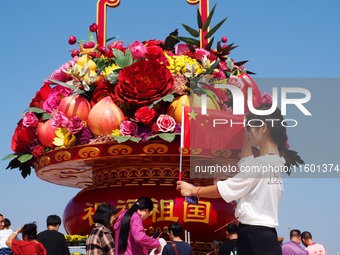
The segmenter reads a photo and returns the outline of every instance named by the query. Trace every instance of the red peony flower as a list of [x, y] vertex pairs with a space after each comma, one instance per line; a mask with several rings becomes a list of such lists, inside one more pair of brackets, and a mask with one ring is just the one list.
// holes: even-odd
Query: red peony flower
[[12, 137], [11, 146], [12, 151], [16, 153], [20, 153], [27, 152], [28, 147], [32, 140], [36, 138], [35, 129], [36, 128], [26, 127], [23, 124], [23, 119], [21, 119], [18, 123], [17, 127]]
[[149, 61], [145, 60], [143, 61], [135, 62], [121, 71], [118, 77], [118, 83], [115, 88], [116, 95], [118, 99], [126, 103], [138, 105], [150, 105], [154, 101], [172, 92], [173, 83], [173, 79], [171, 74], [169, 70], [164, 66], [155, 61]]
[[150, 110], [148, 106], [143, 106], [137, 110], [135, 114], [135, 118], [137, 121], [146, 125], [148, 125], [152, 122], [156, 115], [157, 114], [153, 107]]

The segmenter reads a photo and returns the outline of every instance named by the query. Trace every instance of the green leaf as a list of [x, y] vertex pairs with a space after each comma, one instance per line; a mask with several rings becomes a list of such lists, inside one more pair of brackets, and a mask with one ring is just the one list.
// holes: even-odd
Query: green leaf
[[161, 133], [157, 135], [160, 137], [160, 138], [169, 142], [171, 142], [175, 139], [176, 135], [173, 133]]
[[76, 88], [75, 86], [71, 85], [68, 84], [54, 79], [50, 79], [50, 77], [48, 80], [56, 84], [58, 84], [65, 87], [69, 88], [73, 90], [77, 89]]
[[203, 26], [203, 31], [207, 31], [207, 30], [210, 25], [211, 20], [213, 16], [216, 6], [216, 3], [213, 8], [209, 14], [207, 19]]
[[169, 94], [165, 96], [164, 96], [161, 98], [152, 102], [152, 104], [147, 108], [151, 109], [152, 108], [157, 104], [162, 101], [167, 102], [172, 102], [175, 98], [172, 92], [171, 94]]
[[42, 118], [43, 120], [47, 120], [52, 119], [52, 118], [51, 114], [45, 113], [43, 113]]
[[175, 98], [173, 94], [168, 94], [170, 95], [167, 95], [163, 97], [162, 96], [162, 101], [167, 102], [172, 102]]
[[130, 49], [127, 49], [125, 53], [125, 54], [121, 51], [117, 49], [113, 49], [113, 52], [115, 56], [115, 61], [118, 66], [122, 68], [129, 66], [133, 63], [133, 58]]
[[115, 59], [122, 58], [124, 58], [124, 54], [121, 50], [114, 48], [112, 50], [115, 57]]
[[27, 112], [28, 111], [39, 114], [44, 113], [46, 112], [42, 109], [37, 107], [30, 107], [26, 110], [24, 111]]
[[19, 156], [18, 159], [20, 163], [24, 163], [28, 161], [33, 158], [33, 155], [31, 154], [23, 154]]
[[221, 52], [221, 54], [226, 55], [232, 50], [238, 47], [239, 46], [234, 46], [234, 43], [232, 43], [228, 45], [224, 48], [223, 49]]
[[89, 41], [91, 41], [95, 42], [95, 40], [92, 32], [91, 32], [89, 29], [88, 34]]
[[221, 52], [223, 49], [221, 45], [221, 44], [220, 40], [218, 43], [217, 41], [217, 49], [216, 47], [217, 52]]
[[106, 42], [108, 42], [118, 37], [116, 35], [115, 37], [111, 37], [107, 39], [106, 38]]
[[213, 37], [205, 47], [206, 50], [210, 51], [213, 43], [214, 42], [214, 38]]
[[207, 96], [213, 101], [215, 105], [218, 104], [216, 99], [218, 99], [217, 95], [213, 92], [210, 90], [206, 89], [202, 89]]
[[182, 26], [189, 32], [191, 36], [198, 37], [199, 37], [200, 34], [199, 31], [196, 30], [182, 23]]
[[235, 62], [235, 65], [240, 66], [241, 66], [248, 62], [248, 60], [243, 61]]
[[217, 61], [216, 61], [212, 64], [214, 65], [209, 66], [211, 67], [207, 69], [206, 72], [207, 74], [211, 74], [216, 67], [217, 67], [220, 62], [219, 60]]
[[198, 28], [201, 29], [202, 27], [202, 19], [199, 8], [197, 8], [197, 18]]
[[11, 153], [13, 154], [9, 154], [2, 159], [2, 161], [13, 158], [17, 158], [19, 156], [16, 154]]
[[113, 136], [113, 137], [118, 143], [122, 143], [127, 141], [132, 137], [130, 136]]
[[111, 84], [116, 84], [118, 80], [119, 72], [115, 72], [117, 71], [111, 73], [107, 76], [107, 80], [110, 81]]
[[213, 35], [222, 25], [226, 20], [228, 18], [226, 18], [224, 19], [215, 26], [206, 34], [205, 39], [207, 39]]
[[6, 169], [10, 169], [19, 168], [19, 167], [21, 163], [17, 160], [19, 159], [15, 158], [11, 160], [6, 168]]
[[233, 70], [234, 68], [234, 64], [231, 58], [228, 58], [226, 62], [227, 62], [227, 65], [229, 70]]
[[141, 141], [142, 139], [143, 138], [133, 137], [134, 136], [130, 137], [130, 140], [137, 143]]
[[22, 177], [25, 179], [27, 176], [31, 174], [31, 166], [29, 164], [25, 163], [26, 164], [22, 164], [19, 168], [19, 169], [21, 172]]
[[94, 61], [96, 64], [99, 70], [102, 71], [107, 65], [105, 60], [101, 58], [97, 58], [95, 59], [94, 60]]
[[173, 36], [175, 38], [188, 44], [191, 45], [199, 46], [200, 45], [200, 41], [196, 39], [192, 38], [183, 37]]

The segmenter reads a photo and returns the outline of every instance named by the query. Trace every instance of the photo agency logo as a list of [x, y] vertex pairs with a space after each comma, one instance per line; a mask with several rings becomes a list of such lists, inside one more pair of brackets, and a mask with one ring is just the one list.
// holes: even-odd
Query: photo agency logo
[[[232, 84], [211, 83], [204, 86], [205, 90], [201, 90], [199, 104], [195, 101], [196, 95], [192, 96], [194, 106], [184, 110], [184, 124], [189, 125], [190, 133], [188, 136], [184, 135], [184, 145], [188, 148], [197, 148], [201, 149], [198, 155], [193, 155], [190, 159], [190, 174], [191, 178], [227, 178], [233, 176], [238, 170], [236, 166], [239, 159], [239, 153], [242, 147], [245, 129], [249, 127], [260, 127], [266, 124], [274, 126], [281, 125], [287, 128], [298, 126], [298, 119], [290, 118], [286, 118], [286, 116], [312, 116], [311, 112], [308, 108], [308, 103], [311, 99], [311, 91], [303, 87], [298, 87], [278, 86], [274, 87], [270, 86], [271, 93], [266, 91], [270, 96], [270, 108], [263, 110], [256, 109], [261, 100], [263, 94], [254, 86], [245, 88], [241, 86], [236, 86]], [[228, 108], [218, 107], [212, 103], [214, 95], [220, 95], [218, 90], [228, 91]], [[283, 120], [269, 117], [277, 108], [280, 109], [283, 116]], [[248, 112], [254, 114], [256, 118], [246, 119]]]
[[[231, 94], [233, 99], [232, 106], [232, 115], [240, 115], [244, 116], [246, 114], [245, 109], [245, 101], [250, 112], [258, 116], [267, 116], [273, 113], [277, 107], [279, 107], [283, 116], [287, 116], [287, 105], [293, 105], [306, 116], [312, 116], [312, 113], [303, 105], [310, 101], [311, 97], [311, 93], [308, 89], [300, 87], [284, 87], [280, 88], [276, 87], [272, 87], [272, 104], [270, 108], [265, 110], [257, 110], [253, 103], [253, 89], [250, 87], [247, 88], [247, 94], [246, 99], [243, 92], [239, 87], [234, 85], [224, 84], [213, 84], [212, 88], [227, 89]], [[243, 119], [241, 122], [226, 118], [213, 118], [213, 127], [220, 125], [228, 125], [232, 127], [236, 125], [243, 125], [243, 127], [261, 127], [266, 123], [273, 126], [278, 122], [285, 127], [296, 127], [299, 122], [295, 119], [284, 119], [282, 120], [269, 118], [264, 120], [258, 119], [253, 119], [249, 120]], [[201, 115], [207, 115], [207, 94], [202, 94], [201, 107]], [[279, 106], [279, 97], [281, 103]]]

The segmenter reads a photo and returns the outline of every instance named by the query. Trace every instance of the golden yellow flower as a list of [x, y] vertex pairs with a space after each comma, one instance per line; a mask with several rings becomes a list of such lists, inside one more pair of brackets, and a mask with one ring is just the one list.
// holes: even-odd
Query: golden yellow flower
[[104, 71], [103, 69], [103, 73], [106, 77], [107, 76], [115, 71], [116, 70], [121, 68], [117, 65], [115, 64], [110, 65], [112, 66], [105, 67]]
[[187, 77], [194, 77], [202, 73], [203, 72], [203, 68], [202, 66], [197, 60], [184, 55], [173, 56], [169, 56], [165, 54], [168, 60], [169, 66], [167, 66], [171, 73], [176, 74], [183, 74]]
[[119, 129], [116, 129], [112, 131], [111, 136], [121, 136], [122, 135]]
[[58, 147], [69, 147], [73, 146], [76, 141], [76, 137], [65, 128], [58, 128], [55, 133], [56, 133], [56, 136], [53, 141], [53, 144]]

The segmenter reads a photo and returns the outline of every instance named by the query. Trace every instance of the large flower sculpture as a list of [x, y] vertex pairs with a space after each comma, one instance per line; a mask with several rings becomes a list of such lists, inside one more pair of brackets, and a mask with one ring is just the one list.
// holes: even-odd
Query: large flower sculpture
[[[230, 111], [232, 106], [232, 94], [226, 89], [215, 89], [211, 85], [215, 83], [228, 83], [239, 87], [246, 95], [246, 89], [251, 86], [258, 91], [254, 103], [259, 103], [260, 94], [244, 65], [246, 61], [236, 62], [228, 56], [236, 46], [228, 44], [225, 36], [218, 42], [216, 49], [212, 48], [214, 38], [210, 38], [223, 23], [225, 18], [209, 31], [206, 36], [210, 41], [204, 48], [200, 48], [199, 31], [183, 24], [183, 28], [193, 37], [180, 37], [176, 29], [164, 40], [137, 41], [125, 47], [122, 41], [111, 42], [105, 47], [99, 47], [96, 43], [97, 24], [90, 25], [90, 37], [88, 41], [78, 41], [79, 48], [72, 51], [72, 60], [64, 64], [48, 78], [32, 100], [14, 132], [11, 147], [14, 153], [4, 158], [11, 160], [7, 168], [19, 168], [23, 177], [29, 175], [35, 159], [48, 151], [86, 144], [115, 141], [120, 143], [130, 140], [136, 142], [144, 142], [154, 138], [159, 138], [172, 142], [180, 132], [181, 113], [176, 105], [196, 103], [202, 93], [208, 94], [208, 107]], [[198, 11], [199, 29], [208, 30], [215, 6], [205, 24], [201, 24], [202, 19]], [[69, 39], [70, 44], [75, 44], [77, 39], [73, 35]], [[187, 100], [190, 94], [191, 100]]]

